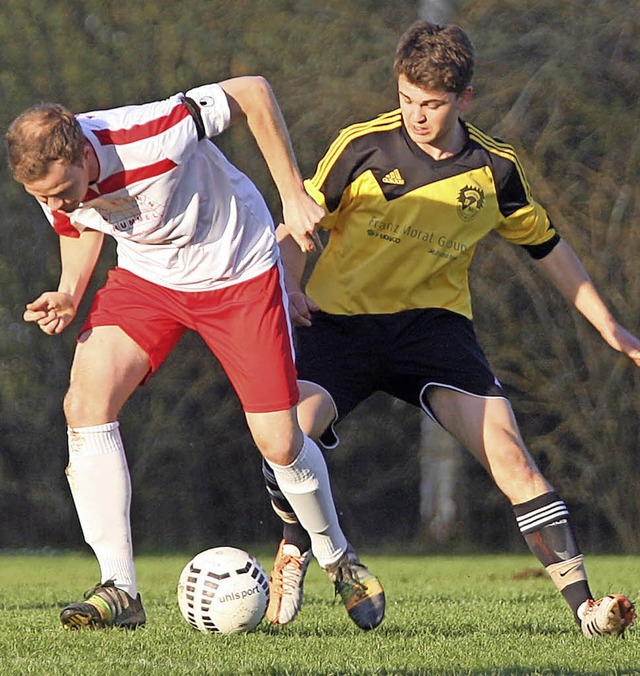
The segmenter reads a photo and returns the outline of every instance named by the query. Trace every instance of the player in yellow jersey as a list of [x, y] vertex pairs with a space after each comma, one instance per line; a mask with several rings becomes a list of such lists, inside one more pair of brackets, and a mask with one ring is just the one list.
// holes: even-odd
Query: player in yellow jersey
[[[619, 324], [604, 303], [571, 247], [558, 235], [545, 210], [534, 199], [514, 149], [463, 120], [472, 101], [473, 47], [466, 34], [457, 26], [439, 26], [422, 21], [413, 25], [400, 40], [394, 64], [400, 108], [339, 132], [306, 188], [327, 213], [319, 225], [331, 233], [303, 293], [301, 286], [306, 251], [313, 250], [316, 234], [312, 228], [279, 229], [292, 317], [297, 326], [297, 364], [302, 393], [298, 416], [304, 432], [331, 448], [338, 443], [332, 427], [371, 394], [380, 390], [421, 408], [468, 448], [512, 504], [518, 526], [530, 549], [546, 569], [586, 636], [621, 635], [636, 617], [632, 602], [620, 593], [594, 600], [566, 505], [535, 464], [523, 442], [510, 404], [474, 334], [467, 272], [477, 243], [491, 231], [524, 248], [566, 299], [599, 331], [606, 343], [640, 365], [640, 341]], [[304, 574], [310, 558], [309, 543], [267, 467], [264, 473], [274, 506], [286, 525], [273, 570], [269, 620], [279, 625], [293, 620], [301, 604]]]

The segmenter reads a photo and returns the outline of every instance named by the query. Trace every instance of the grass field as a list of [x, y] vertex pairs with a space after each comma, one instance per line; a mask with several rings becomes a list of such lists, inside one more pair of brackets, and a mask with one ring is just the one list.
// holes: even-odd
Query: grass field
[[[371, 632], [361, 632], [349, 620], [323, 572], [313, 563], [307, 577], [304, 609], [294, 623], [280, 629], [261, 623], [253, 633], [242, 635], [203, 635], [190, 628], [179, 613], [175, 592], [177, 577], [190, 555], [138, 557], [139, 580], [148, 617], [148, 627], [139, 630], [67, 631], [58, 624], [59, 607], [81, 598], [82, 592], [95, 584], [97, 566], [91, 557], [72, 554], [52, 556], [0, 555], [0, 674], [68, 675], [73, 673], [170, 676], [176, 674], [322, 675], [461, 674], [640, 674], [640, 627], [631, 629], [624, 640], [584, 640], [564, 603], [530, 556], [511, 555], [414, 557], [370, 555], [361, 557], [382, 579], [387, 593], [387, 614], [382, 626]], [[618, 590], [640, 600], [640, 557], [590, 556], [587, 561], [593, 592], [599, 595]], [[255, 553], [268, 570], [272, 553], [256, 549]]]

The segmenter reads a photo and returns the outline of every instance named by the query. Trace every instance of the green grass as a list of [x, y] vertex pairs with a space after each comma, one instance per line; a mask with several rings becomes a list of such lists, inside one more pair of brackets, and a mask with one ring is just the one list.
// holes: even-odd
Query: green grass
[[[203, 635], [190, 628], [179, 613], [175, 593], [177, 578], [189, 556], [142, 556], [138, 558], [139, 579], [149, 624], [141, 630], [67, 631], [58, 624], [59, 607], [81, 598], [81, 592], [94, 585], [97, 567], [92, 557], [68, 554], [57, 556], [0, 556], [0, 674], [68, 675], [72, 673], [138, 675], [208, 674], [289, 675], [491, 674], [640, 674], [640, 629], [628, 631], [626, 639], [589, 641], [581, 636], [567, 608], [546, 577], [541, 577], [535, 561], [530, 556], [508, 555], [430, 557], [363, 555], [363, 560], [381, 577], [387, 592], [387, 615], [382, 625], [371, 633], [357, 630], [333, 595], [331, 585], [315, 563], [307, 576], [304, 609], [293, 624], [278, 629], [263, 623], [250, 635]], [[590, 556], [587, 562], [594, 594], [620, 591], [640, 599], [640, 557]], [[255, 551], [267, 569], [272, 554]]]

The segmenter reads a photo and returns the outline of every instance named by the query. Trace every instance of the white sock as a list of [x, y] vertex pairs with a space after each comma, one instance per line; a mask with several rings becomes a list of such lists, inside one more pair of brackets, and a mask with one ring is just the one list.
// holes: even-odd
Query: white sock
[[267, 461], [274, 473], [280, 489], [291, 505], [301, 524], [309, 534], [313, 553], [322, 567], [336, 562], [347, 549], [347, 540], [340, 527], [332, 495], [328, 473], [324, 457], [315, 442], [305, 435], [303, 446], [296, 460], [288, 466], [277, 465]]
[[112, 578], [117, 587], [124, 590], [135, 598], [138, 593], [131, 538], [130, 519], [131, 487], [129, 474], [118, 422], [112, 422], [102, 425], [77, 428], [68, 428], [69, 458], [66, 474], [84, 537], [95, 553], [100, 567], [102, 583]]

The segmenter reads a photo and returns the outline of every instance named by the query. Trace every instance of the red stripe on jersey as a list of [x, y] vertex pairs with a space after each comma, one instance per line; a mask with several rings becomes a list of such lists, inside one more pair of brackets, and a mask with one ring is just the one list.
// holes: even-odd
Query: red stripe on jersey
[[103, 146], [108, 145], [122, 145], [146, 139], [159, 134], [178, 124], [183, 120], [190, 115], [188, 109], [181, 103], [172, 109], [168, 115], [162, 116], [151, 120], [145, 123], [132, 126], [131, 128], [116, 129], [106, 129], [96, 130], [93, 132]]
[[80, 238], [80, 233], [71, 223], [70, 219], [65, 213], [58, 211], [52, 211], [53, 219], [53, 227], [56, 233], [60, 235], [76, 238]]
[[155, 177], [174, 169], [178, 165], [173, 161], [167, 158], [157, 162], [135, 169], [127, 170], [116, 173], [108, 177], [99, 183], [98, 186], [101, 194], [105, 194], [112, 193], [129, 185], [138, 181]]
[[99, 193], [95, 191], [90, 188], [88, 188], [87, 192], [84, 198], [83, 197], [83, 202], [88, 202], [98, 197], [99, 197]]

